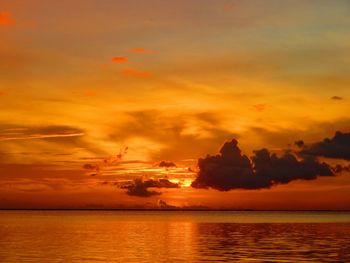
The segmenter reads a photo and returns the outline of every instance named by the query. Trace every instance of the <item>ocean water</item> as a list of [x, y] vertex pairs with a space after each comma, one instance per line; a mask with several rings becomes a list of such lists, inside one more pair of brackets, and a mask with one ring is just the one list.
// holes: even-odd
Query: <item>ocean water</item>
[[350, 212], [248, 212], [182, 211], [35, 211], [0, 211], [0, 262], [329, 262], [350, 262]]

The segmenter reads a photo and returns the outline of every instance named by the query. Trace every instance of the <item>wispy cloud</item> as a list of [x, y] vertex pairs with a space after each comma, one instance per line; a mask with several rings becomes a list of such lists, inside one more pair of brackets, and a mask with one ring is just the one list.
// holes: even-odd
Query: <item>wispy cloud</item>
[[331, 99], [334, 100], [342, 100], [345, 98], [338, 96], [332, 96]]
[[130, 77], [130, 76], [132, 77], [147, 78], [152, 76], [153, 74], [152, 72], [148, 71], [141, 71], [133, 68], [130, 68], [122, 70], [122, 75]]
[[73, 137], [82, 136], [85, 134], [83, 133], [74, 133], [70, 134], [57, 134], [43, 135], [39, 134], [35, 135], [31, 135], [20, 137], [15, 137], [17, 136], [11, 137], [12, 136], [6, 137], [0, 137], [0, 141], [20, 140], [38, 139], [54, 138], [67, 137]]
[[234, 10], [235, 6], [233, 2], [231, 0], [227, 0], [224, 4], [224, 11], [229, 12], [233, 10]]
[[127, 57], [123, 57], [117, 56], [118, 57], [113, 57], [112, 60], [112, 62], [117, 63], [123, 63], [128, 62], [128, 58]]
[[48, 126], [46, 127], [41, 127], [37, 128], [29, 127], [23, 128], [25, 127], [15, 128], [6, 128], [0, 131], [0, 141], [26, 140], [39, 139], [61, 138], [70, 137], [79, 137], [85, 135], [82, 131], [77, 129], [65, 126]]
[[260, 112], [264, 111], [267, 107], [267, 105], [265, 104], [256, 104], [255, 106], [254, 104], [254, 109], [259, 112]]
[[12, 14], [10, 12], [4, 11], [0, 11], [0, 27], [1, 25], [4, 26], [14, 25], [16, 23], [14, 19], [12, 18]]
[[149, 54], [155, 53], [154, 52], [154, 51], [143, 48], [133, 48], [129, 50], [129, 52], [134, 53]]

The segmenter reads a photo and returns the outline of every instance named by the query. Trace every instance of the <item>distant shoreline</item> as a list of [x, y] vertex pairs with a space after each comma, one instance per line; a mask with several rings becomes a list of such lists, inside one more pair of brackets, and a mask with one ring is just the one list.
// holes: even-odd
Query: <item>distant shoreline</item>
[[152, 209], [152, 208], [148, 209], [132, 208], [128, 209], [114, 208], [100, 208], [102, 209], [94, 208], [41, 208], [43, 209], [35, 208], [0, 208], [0, 211], [137, 211], [146, 212], [150, 211], [161, 212], [165, 211], [176, 212], [350, 212], [350, 210], [317, 210], [319, 209], [312, 210], [266, 210], [244, 209], [166, 209], [156, 208]]

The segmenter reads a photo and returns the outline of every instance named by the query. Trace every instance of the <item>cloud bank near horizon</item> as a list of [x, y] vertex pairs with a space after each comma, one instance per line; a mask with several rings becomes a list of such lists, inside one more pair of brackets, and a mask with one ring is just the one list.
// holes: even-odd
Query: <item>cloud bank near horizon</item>
[[250, 158], [242, 154], [238, 146], [238, 141], [234, 139], [230, 142], [226, 142], [221, 149], [219, 154], [214, 156], [208, 155], [204, 158], [199, 158], [198, 163], [199, 171], [197, 176], [191, 186], [195, 188], [212, 188], [221, 191], [227, 191], [235, 189], [263, 189], [282, 184], [287, 184], [292, 181], [297, 180], [313, 180], [321, 176], [334, 176], [338, 173], [349, 169], [340, 165], [333, 167], [325, 162], [320, 162], [316, 157], [326, 157], [350, 160], [350, 133], [343, 133], [338, 131], [332, 139], [327, 138], [320, 142], [315, 143], [308, 146], [301, 139], [295, 144], [303, 149], [298, 153], [298, 157], [290, 151], [285, 151], [282, 156], [278, 156], [265, 148], [254, 151], [254, 155]]

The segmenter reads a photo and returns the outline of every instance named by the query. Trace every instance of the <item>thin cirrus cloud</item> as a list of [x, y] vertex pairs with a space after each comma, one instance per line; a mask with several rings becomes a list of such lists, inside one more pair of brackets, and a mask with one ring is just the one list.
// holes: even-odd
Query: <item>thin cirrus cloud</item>
[[233, 2], [231, 1], [226, 1], [224, 5], [224, 11], [229, 12], [233, 10], [234, 10], [235, 6]]
[[25, 127], [5, 128], [1, 130], [0, 135], [0, 141], [28, 140], [37, 139], [43, 139], [73, 137], [79, 137], [85, 135], [82, 130], [66, 126], [50, 126], [46, 127], [39, 127], [35, 128]]
[[265, 104], [255, 104], [254, 107], [255, 110], [259, 112], [260, 112], [264, 111], [267, 107], [267, 105]]
[[123, 69], [121, 72], [122, 75], [128, 77], [133, 77], [144, 78], [148, 78], [152, 76], [153, 74], [152, 72], [148, 71], [142, 71], [132, 68], [126, 68], [128, 69]]
[[[148, 71], [144, 71], [138, 70], [134, 68], [126, 68], [121, 71], [121, 75], [129, 77], [146, 78], [150, 77], [154, 74], [152, 72]], [[153, 53], [153, 51], [143, 48], [131, 48], [133, 49], [129, 49], [128, 52], [142, 54], [149, 54]], [[128, 57], [122, 56], [117, 56], [112, 58], [112, 62], [115, 63], [120, 64], [125, 63], [129, 61]]]
[[153, 51], [148, 49], [142, 48], [134, 48], [127, 50], [132, 53], [147, 54], [151, 54], [155, 52]]
[[14, 19], [12, 18], [12, 14], [10, 12], [4, 11], [0, 11], [0, 27], [1, 25], [5, 26], [14, 25], [16, 23]]
[[112, 58], [112, 62], [117, 63], [123, 63], [128, 62], [128, 58], [127, 57], [117, 56]]

